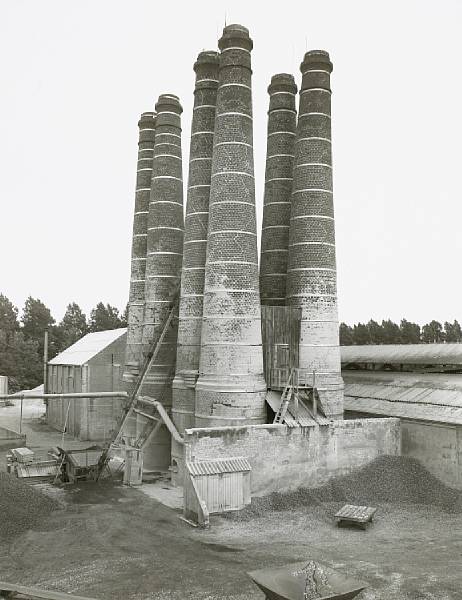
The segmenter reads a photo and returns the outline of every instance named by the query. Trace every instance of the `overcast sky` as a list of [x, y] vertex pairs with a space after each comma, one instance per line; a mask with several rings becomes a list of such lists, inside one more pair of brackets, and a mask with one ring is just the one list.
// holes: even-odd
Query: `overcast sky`
[[192, 67], [198, 51], [215, 48], [225, 20], [248, 26], [254, 41], [253, 64], [254, 135], [258, 216], [261, 221], [266, 140], [267, 85], [274, 72], [293, 72], [300, 83], [299, 65], [306, 49], [328, 49], [332, 59], [334, 176], [340, 319], [350, 323], [362, 320], [403, 317], [423, 323], [433, 318], [462, 321], [461, 235], [462, 45], [462, 4], [461, 0], [313, 1], [210, 1], [160, 2], [152, 0], [0, 0], [0, 196], [1, 200], [0, 257], [0, 290], [21, 308], [28, 295], [42, 299], [59, 321], [69, 301], [75, 301], [88, 313], [99, 300], [124, 308], [128, 294], [139, 113], [152, 109], [159, 94], [169, 92], [179, 95], [184, 108], [183, 129], [184, 174], [187, 165], [194, 78]]

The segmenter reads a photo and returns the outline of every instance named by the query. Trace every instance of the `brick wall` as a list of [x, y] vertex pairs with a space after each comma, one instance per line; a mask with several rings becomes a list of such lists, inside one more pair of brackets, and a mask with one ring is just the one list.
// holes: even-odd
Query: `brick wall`
[[185, 432], [185, 459], [194, 461], [230, 457], [244, 456], [248, 458], [252, 467], [251, 486], [253, 495], [265, 495], [274, 491], [286, 491], [304, 487], [315, 487], [324, 483], [334, 476], [344, 474], [364, 465], [380, 455], [399, 455], [401, 451], [400, 424], [398, 419], [360, 419], [323, 427], [289, 428], [283, 425], [261, 425], [234, 427], [192, 429]]

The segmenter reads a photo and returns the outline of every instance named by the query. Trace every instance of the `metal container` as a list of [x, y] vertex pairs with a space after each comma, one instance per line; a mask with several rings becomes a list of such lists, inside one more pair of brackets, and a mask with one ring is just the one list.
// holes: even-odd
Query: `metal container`
[[314, 560], [308, 560], [303, 562], [289, 564], [281, 567], [273, 567], [248, 573], [251, 578], [265, 594], [268, 600], [349, 600], [355, 597], [367, 586], [363, 583], [345, 576], [324, 564]]

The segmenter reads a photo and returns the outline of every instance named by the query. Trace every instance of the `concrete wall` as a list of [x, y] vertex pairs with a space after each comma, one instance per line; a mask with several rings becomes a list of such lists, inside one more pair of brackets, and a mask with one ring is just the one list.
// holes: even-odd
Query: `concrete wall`
[[[462, 489], [462, 425], [440, 423], [401, 418], [402, 454], [419, 460], [428, 471], [450, 487]], [[368, 414], [351, 411], [345, 411], [346, 424], [359, 417], [363, 420], [371, 419], [376, 420]]]
[[[122, 390], [122, 378], [125, 355], [126, 334], [124, 334], [88, 361], [88, 364], [80, 366], [56, 365], [49, 365], [49, 393], [116, 391]], [[47, 410], [47, 420], [50, 426], [62, 431], [65, 425], [68, 432], [81, 440], [103, 440], [108, 438], [116, 425], [122, 409], [122, 399], [100, 398], [93, 399], [49, 400]]]
[[402, 437], [402, 451], [403, 455], [412, 457], [417, 459], [434, 475], [449, 486], [462, 489], [462, 426], [414, 421], [401, 419]]
[[265, 495], [274, 491], [286, 491], [304, 487], [315, 487], [328, 481], [331, 477], [347, 473], [356, 468], [365, 465], [379, 455], [399, 455], [401, 445], [400, 424], [398, 419], [362, 419], [339, 422], [332, 426], [296, 428], [289, 428], [284, 425], [259, 425], [240, 427], [206, 428], [185, 430], [185, 460], [197, 461], [220, 458], [244, 456], [248, 458], [252, 467], [251, 480], [252, 495]]

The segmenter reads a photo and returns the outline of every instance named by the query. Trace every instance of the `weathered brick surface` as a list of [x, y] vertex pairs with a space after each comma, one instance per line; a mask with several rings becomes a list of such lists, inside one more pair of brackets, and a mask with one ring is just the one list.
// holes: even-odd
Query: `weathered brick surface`
[[401, 436], [399, 419], [378, 419], [359, 419], [337, 422], [331, 426], [289, 428], [283, 425], [264, 425], [237, 427], [221, 427], [186, 430], [185, 435], [185, 444], [184, 451], [186, 460], [196, 461], [244, 456], [248, 458], [252, 468], [251, 477], [251, 485], [252, 495], [266, 495], [276, 491], [280, 492], [293, 490], [302, 487], [313, 487], [324, 484], [333, 477], [346, 474], [364, 465], [382, 455], [401, 455]]
[[[156, 105], [157, 116], [147, 233], [147, 248], [145, 302], [143, 333], [143, 345], [145, 352], [154, 339], [160, 335], [163, 321], [168, 311], [168, 304], [173, 292], [178, 285], [181, 272], [183, 244], [183, 201], [181, 147], [181, 128], [180, 117], [182, 109], [177, 96], [165, 94], [160, 96]], [[175, 320], [166, 337], [145, 381], [143, 393], [161, 401], [167, 408], [171, 408], [171, 383], [173, 379], [175, 365], [177, 334], [177, 321]]]
[[267, 150], [261, 248], [260, 285], [261, 303], [265, 305], [285, 305], [290, 214], [296, 119], [295, 96], [297, 89], [292, 75], [280, 74], [273, 76], [268, 90], [269, 98]]
[[209, 222], [205, 279], [199, 379], [196, 388], [196, 402], [195, 407], [196, 425], [221, 423], [264, 422], [266, 386], [263, 375], [263, 359], [261, 342], [260, 307], [256, 230], [251, 83], [251, 51], [253, 45], [246, 28], [238, 25], [226, 26], [219, 42], [220, 58], [210, 196]]
[[301, 307], [302, 311], [299, 365], [300, 369], [315, 370], [321, 403], [327, 415], [333, 418], [343, 418], [343, 382], [341, 378], [337, 306], [335, 240], [332, 182], [331, 129], [331, 101], [330, 78], [332, 67], [328, 54], [323, 51], [312, 51], [307, 53], [301, 66], [302, 75], [294, 163], [287, 280], [287, 304]]
[[137, 171], [133, 228], [128, 320], [127, 342], [125, 362], [124, 379], [130, 388], [139, 371], [140, 363], [142, 359], [142, 337], [145, 297], [145, 283], [147, 240], [147, 228], [154, 148], [155, 132], [155, 113], [147, 112], [142, 114], [138, 124], [139, 132]]
[[[210, 189], [218, 75], [218, 52], [205, 51], [200, 53], [194, 66], [196, 77], [191, 135], [188, 186], [185, 223], [184, 253], [182, 273], [177, 352], [176, 373], [172, 388], [172, 416], [178, 430], [182, 433], [185, 428], [194, 427], [195, 399], [195, 384], [198, 376], [202, 322], [205, 266], [206, 258]], [[172, 457], [176, 447], [172, 446]]]

